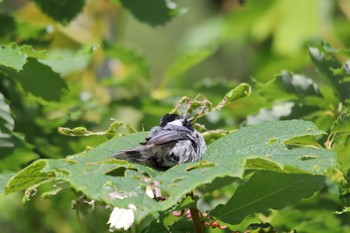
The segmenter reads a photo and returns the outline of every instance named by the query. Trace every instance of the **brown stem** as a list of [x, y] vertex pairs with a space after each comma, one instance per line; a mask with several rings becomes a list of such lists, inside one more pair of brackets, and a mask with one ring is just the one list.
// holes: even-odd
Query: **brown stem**
[[199, 216], [199, 214], [198, 209], [194, 208], [190, 208], [190, 212], [192, 217], [192, 219], [195, 229], [197, 233], [204, 233], [201, 222]]

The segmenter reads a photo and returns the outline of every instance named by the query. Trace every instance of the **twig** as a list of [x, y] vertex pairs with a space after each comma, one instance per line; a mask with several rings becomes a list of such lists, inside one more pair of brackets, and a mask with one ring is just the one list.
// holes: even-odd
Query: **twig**
[[[197, 233], [204, 233], [204, 232], [201, 221], [200, 222], [199, 210], [197, 208], [193, 207], [189, 209], [191, 210], [190, 211], [192, 218], [192, 219], [195, 229]], [[194, 196], [193, 192], [190, 192], [188, 195], [193, 199], [191, 200], [195, 200], [195, 196]]]
[[190, 212], [192, 217], [192, 219], [195, 229], [197, 233], [204, 233], [201, 222], [199, 216], [198, 209], [196, 208], [190, 208]]

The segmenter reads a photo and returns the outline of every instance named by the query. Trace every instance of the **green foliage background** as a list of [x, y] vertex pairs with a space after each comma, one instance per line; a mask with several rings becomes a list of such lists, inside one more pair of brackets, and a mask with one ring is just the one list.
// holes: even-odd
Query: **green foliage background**
[[[94, 178], [112, 168], [123, 167], [127, 169], [126, 177], [133, 177], [135, 170], [151, 174], [159, 180], [170, 181], [168, 176], [176, 177], [183, 173], [189, 177], [208, 169], [208, 176], [191, 183], [189, 187], [185, 178], [178, 188], [169, 189], [170, 201], [162, 203], [150, 203], [146, 218], [139, 217], [138, 232], [167, 228], [173, 232], [184, 232], [193, 230], [185, 219], [175, 219], [166, 210], [176, 202], [183, 201], [174, 209], [194, 205], [183, 200], [185, 187], [192, 190], [197, 187], [202, 196], [197, 205], [199, 209], [207, 210], [231, 229], [242, 231], [252, 222], [269, 222], [279, 232], [289, 232], [295, 229], [299, 232], [350, 232], [349, 205], [350, 131], [349, 90], [350, 4], [345, 0], [330, 1], [316, 0], [247, 0], [242, 4], [237, 1], [142, 1], [134, 0], [108, 1], [2, 0], [0, 7], [0, 194], [9, 194], [0, 198], [0, 218], [0, 232], [82, 232], [70, 202], [80, 196], [82, 190], [89, 197], [111, 205], [100, 192], [82, 188], [92, 184], [87, 178], [64, 173], [71, 161], [86, 161], [79, 153], [84, 152], [102, 163], [98, 165]], [[125, 142], [137, 144], [145, 133], [130, 134], [129, 139], [111, 137], [149, 129], [158, 123], [159, 117], [175, 108], [182, 96], [195, 97], [199, 92], [216, 105], [225, 97], [230, 99], [220, 111], [212, 111], [197, 121], [209, 130], [221, 130], [205, 132], [206, 140], [210, 143], [205, 161], [197, 167], [180, 166], [164, 174], [142, 167], [108, 161], [108, 153], [128, 146]], [[79, 210], [86, 232], [108, 232], [106, 224], [110, 211], [100, 204], [93, 211], [83, 204]], [[229, 92], [243, 82], [249, 83], [253, 91], [248, 98], [239, 90]], [[314, 122], [288, 121], [285, 126], [275, 120], [301, 119]], [[8, 181], [15, 175], [26, 177], [21, 185], [15, 180]], [[227, 133], [240, 128], [237, 132], [216, 140]], [[281, 195], [269, 197], [269, 190]], [[269, 151], [274, 151], [268, 160], [265, 156]], [[271, 123], [244, 128], [267, 121]], [[211, 232], [223, 232], [223, 230], [207, 229]], [[260, 198], [263, 194], [262, 202], [254, 202]], [[35, 178], [28, 178], [32, 171]], [[27, 189], [24, 193], [14, 191]], [[206, 106], [203, 100], [199, 106]], [[232, 150], [225, 150], [228, 144]], [[164, 224], [157, 222], [158, 217]]]

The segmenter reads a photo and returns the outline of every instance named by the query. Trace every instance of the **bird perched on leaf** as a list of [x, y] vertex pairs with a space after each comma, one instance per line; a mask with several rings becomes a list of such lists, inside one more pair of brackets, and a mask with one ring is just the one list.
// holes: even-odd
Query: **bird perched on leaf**
[[177, 164], [189, 162], [196, 162], [201, 160], [202, 156], [205, 151], [206, 147], [205, 141], [199, 132], [195, 130], [192, 124], [192, 119], [190, 120], [186, 117], [175, 114], [166, 114], [161, 118], [160, 125], [152, 128], [149, 135], [140, 146], [132, 149], [120, 151], [113, 155], [114, 158], [141, 163], [160, 170], [165, 170], [176, 165]]

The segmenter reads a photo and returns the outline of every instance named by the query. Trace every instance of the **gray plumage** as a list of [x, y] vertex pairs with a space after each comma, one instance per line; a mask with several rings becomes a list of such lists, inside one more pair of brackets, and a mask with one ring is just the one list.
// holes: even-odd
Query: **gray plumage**
[[166, 169], [176, 165], [176, 164], [190, 162], [196, 162], [200, 160], [206, 148], [205, 142], [202, 136], [193, 127], [191, 123], [187, 118], [174, 114], [167, 114], [162, 117], [160, 126], [156, 126], [151, 129], [149, 137], [147, 137], [145, 142], [141, 143], [139, 147], [133, 149], [120, 151], [113, 155], [114, 158], [145, 164], [151, 167], [159, 169]]

